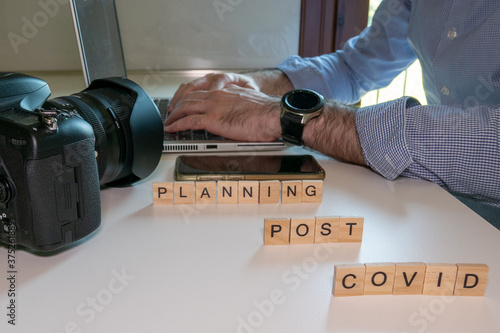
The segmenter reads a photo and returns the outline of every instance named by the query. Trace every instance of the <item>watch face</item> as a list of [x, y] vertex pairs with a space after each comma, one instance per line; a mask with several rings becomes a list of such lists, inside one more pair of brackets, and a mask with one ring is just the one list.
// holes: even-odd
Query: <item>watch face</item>
[[310, 90], [292, 90], [283, 96], [283, 101], [286, 107], [289, 109], [297, 111], [301, 113], [311, 113], [315, 112], [323, 107], [324, 101], [323, 97], [315, 92]]

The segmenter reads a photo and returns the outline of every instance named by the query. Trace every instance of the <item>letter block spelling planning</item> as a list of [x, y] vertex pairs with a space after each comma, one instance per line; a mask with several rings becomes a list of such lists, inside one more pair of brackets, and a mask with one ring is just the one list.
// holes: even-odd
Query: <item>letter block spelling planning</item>
[[191, 204], [267, 204], [280, 203], [284, 204], [301, 203], [319, 203], [322, 201], [323, 181], [319, 180], [289, 181], [282, 181], [273, 180], [269, 181], [203, 181], [157, 182], [153, 183], [153, 205]]
[[322, 243], [345, 242], [361, 242], [363, 233], [364, 217], [346, 217], [334, 216], [332, 217], [317, 217], [308, 219], [286, 218], [268, 218], [264, 219], [264, 245], [270, 245], [303, 244]]
[[383, 263], [351, 264], [335, 265], [334, 272], [333, 295], [340, 296], [379, 295], [383, 294], [406, 295], [431, 295], [484, 296], [489, 272], [489, 267], [485, 264], [452, 264], [432, 263], [428, 264], [417, 262], [415, 263]]

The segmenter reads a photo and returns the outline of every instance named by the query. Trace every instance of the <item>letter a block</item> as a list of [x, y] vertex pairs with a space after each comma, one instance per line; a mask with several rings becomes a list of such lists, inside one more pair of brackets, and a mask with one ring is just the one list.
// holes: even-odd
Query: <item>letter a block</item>
[[314, 243], [315, 237], [315, 223], [316, 225], [315, 219], [298, 219], [292, 218], [290, 224], [290, 244], [310, 244]]
[[281, 200], [282, 204], [288, 204], [301, 203], [302, 201], [302, 181], [283, 181], [282, 184]]
[[338, 297], [343, 296], [359, 296], [364, 294], [364, 290], [365, 272], [366, 268], [364, 264], [343, 264], [341, 265], [335, 265], [334, 272], [334, 282], [333, 295]]
[[238, 203], [247, 204], [258, 204], [259, 202], [259, 182], [257, 181], [239, 181], [238, 188]]
[[457, 272], [457, 264], [426, 264], [426, 268], [425, 279], [423, 289], [423, 295], [435, 295], [450, 296], [454, 294], [454, 290]]
[[424, 282], [426, 265], [422, 262], [410, 262], [408, 263], [396, 263], [396, 268], [393, 293], [395, 295], [418, 295], [422, 294]]
[[173, 183], [172, 182], [168, 182], [160, 183], [157, 182], [153, 183], [153, 203], [154, 205], [158, 204], [171, 205], [174, 203], [173, 187]]
[[217, 201], [217, 191], [216, 193], [217, 187], [215, 181], [199, 181], [195, 183], [196, 195], [196, 204], [215, 204]]
[[281, 182], [277, 180], [273, 180], [271, 181], [260, 181], [259, 188], [259, 204], [273, 204], [280, 203]]
[[341, 217], [340, 221], [339, 238], [339, 242], [362, 242], [363, 229], [364, 223], [364, 218], [360, 217]]
[[290, 220], [285, 218], [269, 218], [264, 220], [264, 245], [285, 245], [289, 244], [290, 240]]
[[395, 269], [394, 263], [365, 263], [366, 268], [365, 275], [365, 280], [364, 295], [377, 295], [392, 294], [393, 292]]
[[459, 296], [484, 296], [485, 291], [488, 277], [489, 269], [488, 265], [482, 264], [457, 264], [458, 269], [454, 295]]
[[179, 204], [194, 204], [195, 202], [195, 186], [194, 181], [184, 181], [180, 182], [175, 182], [174, 185], [174, 201], [176, 205]]
[[321, 203], [322, 199], [323, 185], [323, 181], [319, 180], [310, 180], [308, 181], [304, 180], [302, 186], [302, 203]]

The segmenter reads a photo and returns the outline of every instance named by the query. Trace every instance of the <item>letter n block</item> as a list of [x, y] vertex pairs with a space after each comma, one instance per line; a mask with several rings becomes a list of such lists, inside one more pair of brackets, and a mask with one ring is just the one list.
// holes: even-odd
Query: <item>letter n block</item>
[[361, 242], [363, 233], [364, 219], [363, 217], [341, 217], [340, 221], [339, 236], [339, 242]]
[[484, 296], [485, 291], [489, 272], [489, 267], [485, 264], [462, 264], [457, 264], [458, 269], [454, 295], [459, 296]]
[[238, 204], [238, 181], [217, 181], [217, 202], [220, 204]]
[[302, 186], [302, 202], [305, 203], [321, 203], [322, 199], [323, 185], [323, 181], [319, 180], [307, 180], [309, 181], [304, 180]]
[[247, 204], [259, 204], [259, 181], [239, 181], [238, 188], [238, 203]]
[[315, 243], [329, 243], [338, 242], [338, 238], [340, 223], [340, 217], [336, 216], [337, 217], [316, 217], [315, 238]]
[[264, 221], [264, 245], [285, 245], [290, 243], [290, 220], [285, 218], [265, 218]]
[[217, 201], [217, 191], [216, 193], [217, 188], [216, 181], [198, 181], [195, 183], [196, 197], [196, 204], [215, 204]]
[[179, 182], [175, 182], [174, 185], [174, 201], [176, 205], [179, 204], [194, 204], [195, 202], [195, 185], [194, 181], [183, 181]]
[[395, 271], [395, 267], [394, 263], [367, 263], [366, 265], [365, 278], [364, 295], [379, 295], [392, 294], [393, 292], [394, 281]]
[[396, 263], [396, 270], [394, 284], [393, 295], [418, 295], [422, 294], [424, 282], [426, 266], [424, 262], [409, 262], [407, 263]]
[[154, 205], [158, 204], [171, 205], [174, 203], [173, 188], [173, 183], [171, 182], [164, 182], [160, 183], [157, 182], [153, 183], [153, 203]]
[[259, 204], [273, 204], [280, 203], [281, 182], [277, 180], [270, 181], [259, 181]]
[[284, 181], [282, 182], [281, 203], [284, 204], [288, 204], [301, 203], [302, 201], [302, 181]]
[[290, 222], [290, 244], [310, 244], [314, 243], [315, 237], [315, 226], [316, 222], [315, 219], [300, 219], [292, 218]]
[[333, 295], [338, 297], [345, 296], [359, 296], [364, 294], [364, 290], [365, 272], [366, 269], [364, 264], [343, 264], [341, 265], [335, 265], [334, 272], [334, 280]]
[[457, 264], [426, 264], [425, 281], [424, 279], [423, 294], [426, 295], [435, 295], [450, 296], [454, 294], [454, 289], [456, 280], [457, 270]]

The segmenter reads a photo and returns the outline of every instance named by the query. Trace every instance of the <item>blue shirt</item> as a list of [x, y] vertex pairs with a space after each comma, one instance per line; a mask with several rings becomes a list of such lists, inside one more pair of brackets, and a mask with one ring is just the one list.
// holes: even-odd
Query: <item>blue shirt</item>
[[345, 103], [357, 102], [367, 92], [387, 85], [418, 58], [421, 62], [423, 79], [428, 105], [422, 105], [413, 98], [405, 97], [394, 101], [359, 109], [356, 113], [356, 125], [366, 162], [372, 169], [391, 180], [399, 176], [426, 179], [465, 199], [485, 203], [490, 207], [500, 207], [500, 2], [496, 0], [384, 0], [375, 13], [372, 25], [347, 42], [344, 49], [334, 53], [312, 58], [289, 57], [278, 68], [285, 72], [296, 88], [307, 88], [315, 90], [327, 97]]

